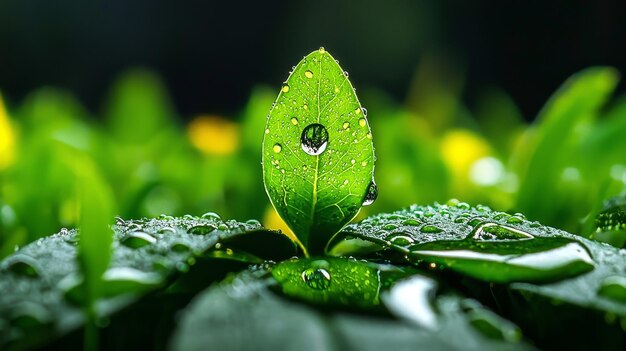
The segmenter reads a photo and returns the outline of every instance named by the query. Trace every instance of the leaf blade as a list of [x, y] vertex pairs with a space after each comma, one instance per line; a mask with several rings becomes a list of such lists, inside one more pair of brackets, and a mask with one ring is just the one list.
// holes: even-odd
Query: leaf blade
[[374, 154], [371, 131], [362, 108], [352, 86], [340, 66], [327, 51], [320, 49], [306, 56], [295, 68], [285, 83], [268, 117], [263, 144], [263, 172], [266, 191], [273, 205], [304, 246], [317, 253], [323, 252], [328, 239], [355, 217], [361, 206], [373, 175], [374, 163]]

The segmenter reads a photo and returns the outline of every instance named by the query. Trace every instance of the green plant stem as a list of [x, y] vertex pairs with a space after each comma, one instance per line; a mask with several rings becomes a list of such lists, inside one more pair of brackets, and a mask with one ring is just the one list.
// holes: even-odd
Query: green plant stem
[[98, 328], [96, 322], [97, 316], [94, 304], [90, 303], [85, 309], [86, 322], [85, 326], [83, 350], [88, 351], [96, 351], [99, 349], [98, 336]]

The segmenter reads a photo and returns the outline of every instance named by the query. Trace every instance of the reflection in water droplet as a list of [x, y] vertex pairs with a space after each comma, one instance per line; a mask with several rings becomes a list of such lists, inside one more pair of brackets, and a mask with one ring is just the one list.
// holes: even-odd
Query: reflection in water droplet
[[147, 233], [143, 232], [136, 231], [128, 234], [125, 238], [121, 240], [122, 244], [130, 248], [139, 248], [147, 245], [156, 243], [157, 239]]
[[313, 72], [309, 70], [306, 70], [304, 73], [306, 78], [310, 78], [309, 79], [313, 78]]
[[368, 206], [374, 203], [378, 195], [378, 188], [374, 180], [372, 179], [370, 183], [366, 192], [364, 200], [362, 204], [364, 206]]
[[329, 136], [327, 129], [323, 125], [315, 123], [307, 126], [303, 131], [301, 137], [301, 146], [303, 150], [308, 154], [314, 156], [322, 154], [326, 149], [328, 144]]
[[510, 224], [519, 224], [523, 223], [523, 219], [517, 216], [512, 216], [508, 218], [506, 222]]
[[469, 312], [468, 316], [470, 324], [479, 332], [487, 338], [512, 342], [517, 342], [521, 340], [522, 334], [518, 327], [510, 322], [503, 319], [497, 315], [489, 311], [482, 309], [477, 309]]
[[563, 238], [554, 238], [536, 237], [531, 240], [512, 240], [482, 241], [471, 239], [452, 241], [438, 241], [415, 245], [409, 248], [412, 253], [416, 258], [441, 265], [479, 279], [501, 283], [517, 281], [545, 281], [562, 279], [580, 274], [593, 269], [594, 265], [592, 258], [584, 247], [579, 243]]
[[207, 219], [215, 221], [219, 221], [221, 220], [221, 216], [218, 214], [214, 212], [207, 212], [202, 215], [202, 216], [203, 219]]
[[474, 229], [473, 234], [469, 235], [475, 240], [489, 241], [500, 240], [526, 240], [534, 238], [532, 235], [523, 231], [510, 227], [502, 225], [495, 223], [484, 223]]
[[331, 278], [330, 274], [326, 269], [322, 268], [308, 268], [302, 272], [302, 278], [307, 285], [312, 288], [318, 290], [325, 290], [330, 286], [331, 282]]
[[7, 269], [12, 272], [16, 274], [21, 276], [33, 278], [39, 276], [38, 269], [36, 268], [36, 264], [35, 260], [30, 257], [21, 254], [17, 254], [17, 255], [7, 258]]
[[361, 127], [365, 127], [366, 125], [367, 124], [365, 119], [364, 118], [360, 118], [358, 122]]
[[276, 143], [273, 147], [273, 151], [276, 153], [280, 153], [282, 150], [282, 146], [280, 144]]
[[609, 299], [621, 302], [626, 302], [626, 277], [620, 276], [610, 276], [604, 279], [598, 291], [598, 294]]
[[297, 125], [298, 123], [298, 119], [296, 117], [292, 117], [291, 120], [291, 122], [293, 125]]
[[412, 219], [410, 218], [404, 221], [403, 222], [404, 225], [415, 226], [417, 226], [421, 224], [421, 222], [415, 219]]
[[392, 245], [401, 246], [408, 246], [413, 244], [414, 243], [414, 239], [409, 236], [404, 234], [405, 233], [392, 233], [386, 237], [386, 240], [390, 242]]
[[409, 278], [400, 281], [393, 285], [389, 291], [382, 294], [381, 298], [385, 305], [392, 313], [415, 323], [425, 328], [432, 329], [436, 328], [438, 323], [437, 319], [437, 315], [432, 305], [431, 301], [434, 296], [437, 287], [437, 283], [433, 279], [419, 275], [414, 275]]
[[421, 229], [420, 227], [420, 231], [424, 233], [438, 233], [442, 232], [442, 229], [434, 225], [424, 225]]
[[197, 225], [199, 226], [194, 226], [188, 229], [187, 233], [198, 235], [205, 235], [210, 233], [214, 231], [216, 228], [212, 226], [206, 225]]
[[282, 86], [281, 90], [284, 94], [285, 93], [289, 92], [290, 88], [288, 84], [286, 83], [285, 82]]

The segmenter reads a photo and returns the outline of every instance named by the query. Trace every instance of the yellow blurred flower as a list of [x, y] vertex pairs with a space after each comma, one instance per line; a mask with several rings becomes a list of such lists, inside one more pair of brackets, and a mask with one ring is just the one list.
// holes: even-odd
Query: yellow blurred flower
[[442, 157], [445, 163], [451, 171], [455, 184], [461, 186], [467, 182], [471, 167], [477, 161], [490, 155], [491, 149], [488, 143], [480, 136], [468, 130], [462, 129], [455, 129], [446, 133], [441, 140], [440, 148]]
[[228, 155], [233, 153], [237, 148], [239, 141], [239, 128], [238, 124], [219, 116], [199, 116], [194, 119], [188, 124], [187, 131], [188, 136], [192, 144], [206, 155]]
[[275, 210], [272, 206], [268, 206], [264, 214], [263, 219], [263, 226], [268, 229], [281, 230], [282, 232], [293, 240], [297, 240], [295, 235], [292, 231], [284, 221]]
[[0, 97], [0, 171], [5, 169], [12, 164], [15, 158], [16, 148], [15, 133], [10, 121], [7, 113], [1, 96]]

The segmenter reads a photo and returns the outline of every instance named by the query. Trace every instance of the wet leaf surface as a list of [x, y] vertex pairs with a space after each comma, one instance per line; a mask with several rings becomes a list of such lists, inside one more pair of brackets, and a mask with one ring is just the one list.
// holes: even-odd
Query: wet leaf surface
[[373, 179], [374, 157], [371, 131], [366, 118], [367, 111], [361, 107], [354, 90], [342, 68], [328, 52], [321, 48], [305, 57], [293, 70], [285, 83], [268, 117], [263, 144], [263, 168], [265, 188], [273, 205], [301, 242], [313, 254], [323, 254], [328, 239], [354, 218], [363, 204], [370, 204], [375, 198], [370, 183]]

